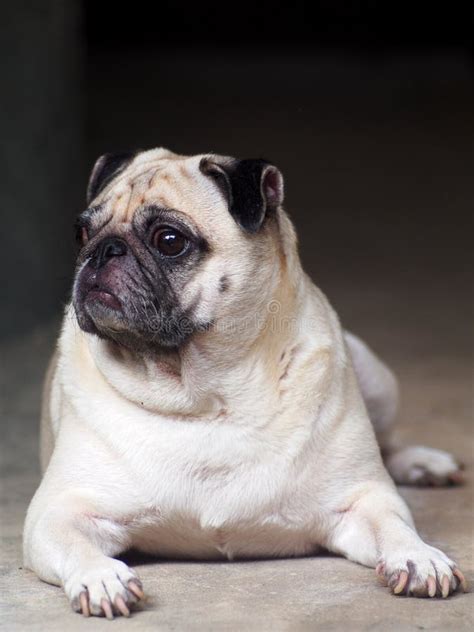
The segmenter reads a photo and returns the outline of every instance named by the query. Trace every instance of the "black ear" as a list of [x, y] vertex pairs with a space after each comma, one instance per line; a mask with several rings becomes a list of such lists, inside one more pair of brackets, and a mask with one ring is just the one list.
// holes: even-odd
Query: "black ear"
[[275, 209], [283, 203], [283, 179], [279, 170], [273, 165], [267, 161], [258, 159], [232, 160], [219, 162], [210, 157], [201, 159], [200, 169], [204, 174], [213, 177], [228, 201], [230, 212], [238, 224], [244, 229], [252, 233], [258, 232], [268, 212]]
[[138, 152], [121, 152], [119, 153], [108, 153], [101, 156], [96, 161], [89, 179], [87, 190], [87, 205], [89, 205], [105, 187], [115, 177], [126, 168]]

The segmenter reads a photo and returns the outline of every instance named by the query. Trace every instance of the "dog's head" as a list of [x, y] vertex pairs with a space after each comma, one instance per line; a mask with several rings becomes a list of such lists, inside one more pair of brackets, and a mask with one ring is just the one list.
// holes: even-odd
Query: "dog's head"
[[223, 317], [238, 317], [267, 297], [278, 254], [277, 216], [283, 199], [283, 180], [277, 168], [264, 160], [239, 160], [215, 155], [181, 156], [161, 148], [140, 153], [107, 155], [98, 159], [91, 174], [88, 190], [88, 209], [77, 220], [79, 250], [73, 294], [73, 302], [79, 325], [84, 331], [119, 342], [130, 348], [146, 351], [179, 347], [197, 332], [207, 330]]

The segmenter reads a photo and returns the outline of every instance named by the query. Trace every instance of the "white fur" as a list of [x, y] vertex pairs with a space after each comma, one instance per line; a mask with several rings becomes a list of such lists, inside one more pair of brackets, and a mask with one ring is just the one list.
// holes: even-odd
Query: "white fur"
[[[324, 296], [300, 269], [292, 227], [286, 215], [279, 211], [279, 229], [286, 269], [277, 273], [275, 245], [256, 256], [207, 182], [201, 182], [200, 196], [214, 209], [214, 229], [225, 245], [194, 280], [190, 295], [204, 288], [202, 311], [222, 324], [229, 313], [241, 324], [246, 313], [259, 316], [265, 324], [262, 330], [249, 326], [238, 333], [224, 329], [197, 335], [179, 355], [178, 378], [163, 359], [142, 357], [80, 331], [71, 306], [66, 312], [44, 414], [55, 447], [43, 445], [44, 478], [29, 508], [24, 531], [25, 563], [44, 580], [63, 586], [76, 610], [80, 592], [87, 587], [93, 615], [101, 613], [101, 599], [127, 598], [126, 583], [135, 575], [112, 557], [132, 546], [149, 553], [198, 559], [302, 555], [317, 551], [320, 545], [370, 567], [383, 560], [388, 579], [405, 568], [410, 559], [419, 569], [408, 589], [421, 594], [435, 563], [454, 589], [453, 562], [421, 541], [409, 512], [385, 469], [337, 317]], [[396, 384], [390, 374], [359, 340], [346, 333], [370, 414], [378, 418], [381, 432], [386, 431], [396, 411]], [[232, 274], [233, 297], [218, 298], [215, 287], [222, 269]], [[195, 158], [188, 166], [198, 182]], [[151, 158], [148, 151], [138, 162]]]

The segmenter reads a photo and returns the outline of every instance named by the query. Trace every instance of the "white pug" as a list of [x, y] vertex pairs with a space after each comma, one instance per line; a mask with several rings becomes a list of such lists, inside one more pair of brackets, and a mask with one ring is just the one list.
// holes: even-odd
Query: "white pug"
[[24, 531], [24, 562], [44, 581], [63, 586], [75, 610], [87, 615], [126, 615], [144, 593], [136, 573], [114, 557], [130, 548], [166, 556], [201, 559], [310, 555], [323, 547], [376, 570], [395, 594], [445, 597], [466, 584], [461, 572], [443, 552], [421, 541], [406, 505], [383, 464], [377, 438], [395, 482], [444, 484], [461, 480], [458, 466], [450, 454], [422, 447], [396, 448], [391, 445], [390, 432], [397, 406], [397, 386], [392, 374], [359, 339], [342, 331], [334, 310], [301, 268], [293, 226], [282, 208], [283, 184], [280, 172], [268, 162], [209, 155], [187, 157], [157, 149], [133, 155], [106, 155], [97, 161], [88, 188], [89, 207], [78, 220], [80, 247], [71, 305], [67, 308], [58, 349], [49, 371], [44, 399], [42, 429], [43, 480], [30, 505]]

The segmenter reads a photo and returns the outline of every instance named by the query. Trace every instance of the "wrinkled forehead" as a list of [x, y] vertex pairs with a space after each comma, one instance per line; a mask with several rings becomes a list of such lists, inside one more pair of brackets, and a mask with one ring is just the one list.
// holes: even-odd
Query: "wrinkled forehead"
[[199, 226], [205, 226], [211, 218], [215, 220], [217, 215], [230, 224], [231, 220], [222, 195], [211, 179], [204, 175], [199, 167], [202, 156], [180, 156], [167, 151], [159, 152], [141, 153], [104, 190], [96, 201], [113, 217], [114, 222], [130, 223], [138, 209], [151, 205], [179, 211], [189, 216]]

